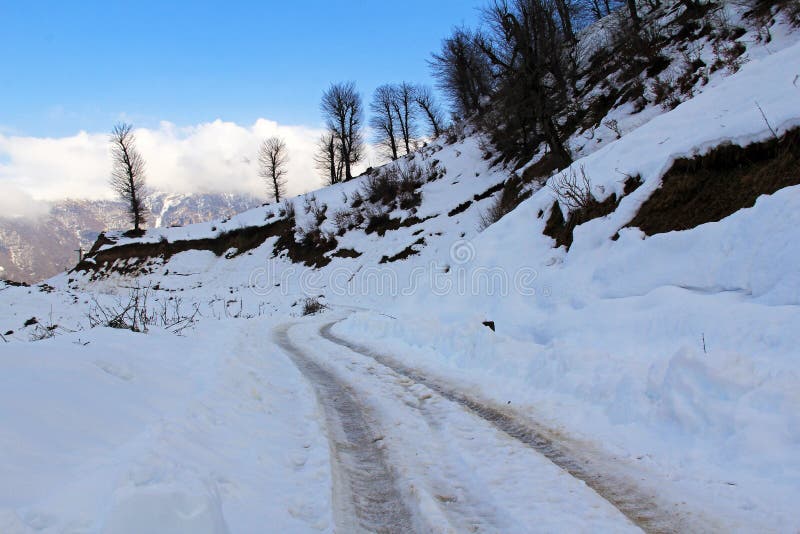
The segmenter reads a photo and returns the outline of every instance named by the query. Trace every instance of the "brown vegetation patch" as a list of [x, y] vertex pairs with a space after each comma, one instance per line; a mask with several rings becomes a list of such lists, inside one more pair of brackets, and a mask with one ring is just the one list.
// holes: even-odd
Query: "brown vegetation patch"
[[0, 281], [0, 283], [7, 285], [5, 286], [20, 287], [29, 287], [29, 284], [25, 282], [20, 282], [8, 279], [4, 279]]
[[383, 237], [387, 231], [397, 230], [403, 227], [410, 227], [436, 217], [436, 215], [432, 215], [421, 219], [415, 216], [412, 216], [405, 219], [395, 218], [390, 218], [388, 214], [384, 213], [380, 213], [370, 217], [368, 224], [364, 231], [368, 234], [375, 233]]
[[558, 202], [554, 202], [543, 233], [556, 241], [556, 245], [570, 247], [573, 241], [573, 231], [579, 225], [596, 218], [608, 215], [615, 210], [619, 202], [615, 195], [611, 195], [602, 202], [596, 200], [589, 202], [587, 206], [577, 211], [570, 214], [569, 218], [565, 220], [561, 209]]
[[551, 152], [549, 152], [542, 157], [539, 161], [525, 169], [522, 174], [522, 178], [527, 184], [539, 178], [545, 178], [550, 176], [553, 172], [566, 166], [566, 163], [556, 155]]
[[354, 249], [348, 248], [342, 248], [331, 254], [331, 257], [348, 258], [356, 258], [361, 257], [362, 253]]
[[532, 194], [530, 190], [525, 189], [523, 181], [518, 175], [514, 174], [502, 184], [500, 195], [497, 196], [486, 212], [481, 214], [480, 229], [483, 230], [498, 221], [504, 216], [509, 213]]
[[413, 248], [415, 246], [424, 246], [426, 243], [424, 238], [420, 238], [411, 245], [410, 245], [397, 254], [389, 257], [384, 255], [379, 262], [381, 264], [407, 259], [408, 257], [419, 254], [419, 251]]
[[295, 229], [294, 220], [290, 219], [290, 223], [279, 236], [274, 246], [274, 253], [277, 257], [282, 251], [286, 251], [289, 259], [294, 263], [302, 263], [310, 267], [323, 267], [330, 263], [331, 259], [324, 255], [335, 249], [338, 244], [337, 240], [331, 235], [322, 232], [317, 228], [303, 233], [299, 242], [295, 236]]
[[482, 193], [473, 196], [473, 200], [477, 202], [490, 197], [495, 193], [504, 188], [505, 182], [501, 182], [492, 186]]
[[471, 200], [467, 200], [454, 208], [448, 212], [448, 216], [452, 217], [465, 211], [470, 207], [473, 201]]
[[608, 215], [615, 211], [621, 199], [637, 189], [642, 184], [640, 176], [628, 176], [624, 182], [622, 198], [612, 194], [603, 201], [597, 201], [587, 188], [585, 198], [580, 207], [569, 214], [569, 218], [565, 220], [558, 201], [554, 202], [550, 211], [550, 215], [546, 223], [543, 233], [556, 241], [556, 245], [570, 247], [574, 237], [573, 232], [576, 227], [591, 220]]
[[717, 147], [705, 155], [677, 160], [663, 177], [661, 187], [644, 203], [635, 217], [627, 226], [639, 228], [648, 235], [693, 228], [701, 224], [718, 221], [743, 208], [751, 207], [760, 195], [771, 194], [784, 187], [800, 184], [800, 127], [785, 133], [781, 138], [753, 144], [743, 147], [731, 144], [725, 144]]

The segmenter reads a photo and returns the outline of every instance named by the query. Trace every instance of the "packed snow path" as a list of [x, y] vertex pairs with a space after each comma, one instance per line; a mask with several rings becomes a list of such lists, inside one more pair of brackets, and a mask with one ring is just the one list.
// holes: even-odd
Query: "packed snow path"
[[320, 335], [327, 340], [370, 358], [417, 383], [425, 386], [442, 397], [465, 408], [502, 432], [540, 453], [569, 474], [584, 482], [646, 532], [706, 531], [717, 530], [705, 518], [701, 518], [697, 513], [681, 509], [677, 503], [660, 503], [656, 496], [637, 486], [634, 480], [614, 471], [610, 466], [601, 466], [603, 459], [584, 454], [565, 438], [557, 436], [529, 420], [524, 421], [516, 415], [491, 406], [423, 375], [397, 361], [337, 336], [331, 331], [336, 322], [329, 322], [320, 329]]
[[283, 327], [276, 332], [276, 341], [293, 359], [301, 371], [310, 381], [324, 410], [334, 464], [334, 492], [336, 521], [340, 530], [352, 532], [359, 528], [369, 531], [408, 532], [411, 528], [410, 515], [397, 489], [392, 472], [386, 464], [383, 452], [377, 443], [378, 439], [366, 421], [358, 400], [333, 374], [314, 361], [290, 342], [287, 331], [289, 327]]
[[693, 513], [661, 503], [621, 475], [595, 472], [600, 466], [572, 450], [573, 444], [558, 442], [529, 423], [422, 376], [395, 361], [338, 338], [330, 331], [334, 323], [305, 322], [282, 326], [275, 331], [275, 342], [290, 355], [315, 388], [325, 417], [334, 471], [334, 513], [338, 529], [386, 532], [536, 532], [562, 529], [665, 532], [718, 530]]

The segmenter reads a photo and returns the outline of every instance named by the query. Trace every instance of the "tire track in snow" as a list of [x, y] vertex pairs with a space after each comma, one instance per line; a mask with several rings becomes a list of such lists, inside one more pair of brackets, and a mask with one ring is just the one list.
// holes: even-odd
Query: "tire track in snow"
[[445, 398], [462, 406], [491, 424], [500, 431], [537, 451], [572, 476], [582, 481], [644, 531], [652, 533], [695, 532], [711, 532], [725, 530], [720, 526], [709, 522], [706, 518], [681, 508], [678, 503], [664, 503], [653, 493], [644, 489], [629, 477], [609, 469], [607, 463], [575, 450], [574, 446], [553, 436], [553, 432], [528, 420], [523, 421], [517, 416], [478, 400], [440, 382], [425, 376], [413, 369], [391, 358], [339, 337], [332, 333], [332, 328], [338, 321], [325, 324], [320, 330], [320, 335], [329, 341], [372, 359], [415, 382], [423, 385]]
[[289, 325], [275, 331], [274, 340], [291, 358], [311, 383], [324, 411], [334, 464], [334, 499], [337, 530], [343, 532], [353, 532], [360, 531], [386, 533], [415, 531], [411, 515], [399, 492], [392, 472], [388, 466], [375, 434], [371, 430], [358, 401], [348, 388], [339, 381], [334, 374], [322, 367], [291, 342], [288, 335]]
[[440, 456], [438, 467], [442, 470], [444, 477], [431, 480], [434, 488], [438, 490], [437, 498], [444, 504], [442, 510], [448, 517], [451, 523], [459, 526], [461, 532], [511, 532], [519, 529], [500, 512], [493, 502], [487, 502], [486, 497], [478, 495], [471, 489], [470, 484], [464, 482], [463, 466], [455, 465], [462, 453], [455, 444], [452, 436], [442, 431], [440, 419], [446, 418], [441, 409], [431, 405], [436, 403], [420, 399], [419, 405], [413, 408], [418, 410], [430, 429], [437, 437], [443, 452]]

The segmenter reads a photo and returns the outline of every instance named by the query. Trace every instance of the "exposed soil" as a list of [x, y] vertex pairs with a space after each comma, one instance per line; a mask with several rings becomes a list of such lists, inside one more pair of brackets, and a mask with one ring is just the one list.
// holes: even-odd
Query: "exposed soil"
[[505, 182], [501, 182], [492, 186], [482, 193], [474, 195], [473, 200], [477, 202], [490, 197], [490, 196], [504, 188]]
[[729, 144], [718, 146], [705, 155], [677, 160], [663, 177], [661, 187], [644, 203], [635, 217], [626, 226], [639, 228], [648, 235], [693, 228], [701, 224], [718, 221], [743, 208], [751, 207], [760, 195], [771, 194], [785, 187], [800, 184], [800, 127], [786, 133], [780, 138], [752, 144], [745, 147]]
[[111, 269], [116, 262], [126, 261], [126, 269], [139, 267], [154, 258], [168, 259], [175, 254], [191, 250], [205, 250], [213, 252], [216, 256], [221, 256], [228, 251], [235, 251], [225, 256], [230, 258], [258, 247], [270, 237], [278, 236], [293, 230], [293, 221], [285, 219], [262, 226], [256, 226], [234, 229], [220, 233], [217, 237], [174, 241], [163, 240], [155, 243], [132, 243], [100, 249], [103, 245], [113, 245], [114, 241], [101, 234], [86, 257], [72, 270], [81, 271], [98, 271]]
[[473, 200], [467, 200], [454, 208], [448, 212], [448, 216], [452, 217], [465, 211], [471, 206]]
[[546, 154], [538, 161], [525, 169], [522, 174], [522, 178], [524, 182], [529, 183], [535, 180], [548, 177], [555, 171], [564, 167], [566, 163], [551, 152]]
[[361, 257], [362, 253], [354, 249], [348, 248], [342, 248], [331, 254], [331, 257], [350, 258], [356, 258]]
[[284, 228], [274, 246], [275, 257], [285, 250], [291, 262], [302, 263], [310, 267], [322, 267], [330, 263], [331, 259], [326, 254], [336, 248], [338, 243], [335, 237], [324, 233], [317, 229], [305, 233], [299, 242], [295, 236], [295, 229], [294, 218], [288, 220], [292, 223]]
[[383, 256], [379, 262], [381, 264], [407, 259], [407, 258], [411, 256], [416, 255], [420, 252], [412, 247], [417, 246], [424, 246], [426, 243], [424, 238], [420, 238], [415, 242], [411, 245], [410, 245], [400, 252], [392, 256]]
[[415, 216], [412, 216], [405, 219], [395, 218], [391, 218], [386, 214], [380, 214], [371, 217], [365, 230], [366, 234], [376, 233], [380, 236], [383, 237], [387, 231], [397, 230], [403, 227], [408, 227], [416, 225], [435, 217], [437, 215], [432, 215], [421, 219]]
[[[602, 202], [594, 199], [585, 207], [569, 214], [569, 218], [565, 220], [561, 209], [557, 201], [553, 203], [543, 233], [556, 241], [556, 246], [564, 246], [568, 248], [572, 245], [574, 228], [593, 219], [606, 216], [615, 211], [622, 197], [611, 195]], [[639, 176], [633, 177], [628, 176], [624, 184], [624, 196], [636, 190], [642, 184]]]

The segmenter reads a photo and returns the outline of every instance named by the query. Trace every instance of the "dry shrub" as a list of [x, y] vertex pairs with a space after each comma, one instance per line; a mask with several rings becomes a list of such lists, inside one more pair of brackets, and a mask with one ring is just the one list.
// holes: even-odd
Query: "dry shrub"
[[320, 313], [328, 307], [320, 302], [318, 298], [314, 297], [308, 297], [303, 302], [302, 315], [305, 316], [314, 315]]

